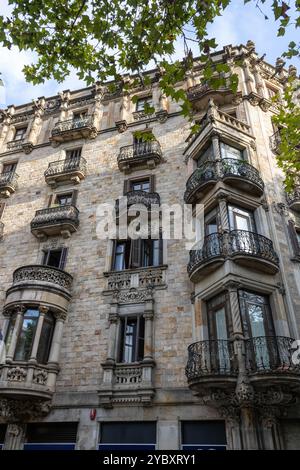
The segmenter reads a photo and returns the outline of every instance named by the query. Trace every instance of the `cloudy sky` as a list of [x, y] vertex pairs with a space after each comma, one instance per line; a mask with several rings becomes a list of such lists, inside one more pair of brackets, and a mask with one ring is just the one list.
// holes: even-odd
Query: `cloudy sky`
[[[219, 47], [229, 44], [237, 44], [246, 43], [249, 38], [256, 43], [256, 49], [260, 55], [266, 54], [266, 60], [271, 63], [274, 63], [277, 57], [286, 49], [289, 42], [296, 39], [294, 38], [300, 34], [291, 28], [283, 38], [276, 38], [277, 26], [272, 18], [272, 13], [268, 7], [264, 7], [264, 11], [270, 19], [266, 21], [261, 13], [252, 1], [244, 6], [244, 0], [232, 0], [231, 4], [226, 11], [223, 16], [218, 18], [210, 28], [210, 32], [211, 36], [216, 38]], [[5, 86], [4, 93], [0, 94], [0, 105], [18, 104], [29, 102], [34, 98], [42, 96], [51, 96], [62, 90], [69, 89], [76, 89], [85, 86], [85, 83], [77, 79], [75, 71], [64, 83], [58, 83], [52, 80], [38, 86], [33, 86], [25, 81], [22, 71], [23, 65], [34, 62], [34, 54], [27, 52], [19, 52], [17, 49], [9, 50], [0, 47], [0, 69]], [[8, 11], [7, 6], [7, 0], [0, 0], [1, 9], [0, 13], [4, 14]], [[182, 47], [179, 43], [176, 55], [180, 59], [182, 56]], [[193, 50], [196, 55], [198, 51], [195, 48], [195, 44], [191, 43]], [[299, 68], [299, 60], [295, 59], [294, 64]]]

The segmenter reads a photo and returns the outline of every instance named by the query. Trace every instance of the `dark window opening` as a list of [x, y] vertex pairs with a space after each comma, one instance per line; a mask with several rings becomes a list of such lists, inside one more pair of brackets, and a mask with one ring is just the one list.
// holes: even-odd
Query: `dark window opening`
[[27, 442], [24, 446], [24, 450], [74, 450], [77, 437], [77, 423], [69, 422], [62, 423], [40, 423], [42, 424], [31, 423], [27, 425]]
[[3, 168], [2, 173], [5, 174], [10, 173], [14, 173], [17, 165], [17, 163], [15, 162], [11, 163], [5, 163], [3, 166]]
[[226, 430], [224, 421], [184, 421], [181, 423], [182, 445], [182, 449], [187, 450], [211, 450], [226, 450]]
[[145, 421], [143, 422], [117, 422], [101, 423], [99, 437], [99, 450], [154, 450], [156, 443], [156, 423]]
[[67, 248], [61, 248], [59, 249], [55, 249], [44, 251], [44, 255], [42, 264], [45, 265], [63, 270], [65, 266], [67, 253]]
[[66, 153], [66, 160], [74, 162], [75, 161], [79, 161], [79, 160], [81, 156], [82, 148], [75, 148], [77, 149], [67, 150]]
[[126, 317], [121, 319], [121, 340], [120, 357], [120, 361], [125, 363], [138, 362], [142, 360], [144, 356], [144, 331], [145, 325], [143, 316], [138, 316], [136, 317]]
[[117, 271], [142, 267], [157, 266], [161, 265], [163, 261], [162, 248], [162, 239], [158, 239], [154, 240], [150, 239], [139, 239], [135, 240], [116, 241], [115, 248], [113, 266], [113, 270]]
[[56, 195], [55, 203], [61, 206], [72, 204], [73, 196], [73, 194], [72, 193], [68, 193], [66, 194], [60, 194]]

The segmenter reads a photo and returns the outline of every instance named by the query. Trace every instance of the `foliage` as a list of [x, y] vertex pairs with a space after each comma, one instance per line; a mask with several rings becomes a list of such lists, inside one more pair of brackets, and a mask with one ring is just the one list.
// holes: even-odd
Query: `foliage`
[[[112, 92], [120, 82], [124, 74], [135, 74], [136, 78], [132, 83], [123, 81], [123, 87], [125, 91], [138, 85], [150, 86], [150, 78], [142, 72], [153, 65], [161, 69], [160, 87], [165, 95], [180, 103], [182, 114], [192, 120], [191, 107], [185, 91], [174, 86], [192, 69], [193, 57], [190, 44], [194, 42], [199, 46], [199, 59], [203, 67], [203, 78], [213, 89], [228, 84], [235, 92], [238, 82], [237, 77], [227, 64], [214, 64], [211, 53], [217, 46], [214, 38], [209, 38], [207, 28], [234, 0], [53, 0], [8, 0], [13, 12], [6, 17], [0, 15], [0, 44], [10, 49], [14, 44], [21, 50], [31, 50], [37, 54], [37, 63], [24, 66], [25, 77], [35, 85], [51, 78], [61, 82], [68, 76], [72, 67], [76, 70], [79, 78], [85, 80], [88, 86], [95, 81], [106, 82], [111, 81], [110, 88]], [[263, 15], [263, 7], [269, 3], [273, 9], [274, 20], [278, 21], [278, 37], [283, 35], [289, 26], [300, 27], [300, 0], [291, 0], [288, 5], [284, 0], [244, 0], [244, 3], [254, 2]], [[287, 59], [300, 55], [299, 44], [292, 41], [284, 55]], [[184, 59], [180, 61], [172, 61], [172, 56], [178, 46], [178, 41], [182, 42], [184, 49]], [[151, 113], [151, 109], [146, 109], [146, 113]]]

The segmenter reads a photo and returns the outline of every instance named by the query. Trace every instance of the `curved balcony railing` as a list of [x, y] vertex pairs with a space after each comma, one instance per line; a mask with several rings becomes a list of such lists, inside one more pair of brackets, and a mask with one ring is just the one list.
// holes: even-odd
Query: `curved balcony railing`
[[293, 209], [299, 210], [300, 208], [300, 188], [299, 186], [292, 192], [287, 194], [286, 196], [289, 207]]
[[14, 271], [13, 276], [13, 286], [33, 281], [38, 282], [46, 283], [50, 283], [67, 290], [70, 290], [72, 286], [73, 278], [70, 274], [57, 268], [41, 265], [29, 265], [21, 267]]
[[269, 261], [275, 264], [279, 265], [279, 260], [277, 255], [273, 247], [273, 243], [271, 240], [264, 236], [256, 233], [243, 230], [234, 230], [229, 233], [229, 245], [227, 251], [230, 255], [235, 255], [240, 253], [255, 256]]
[[186, 368], [186, 374], [188, 381], [192, 381], [198, 378], [208, 376], [231, 376], [237, 374], [237, 367], [234, 358], [234, 353], [232, 343], [228, 340], [204, 340], [206, 341], [195, 342], [188, 347], [188, 360]]
[[10, 186], [11, 187], [14, 189], [16, 189], [17, 185], [17, 181], [19, 177], [15, 172], [7, 172], [0, 174], [0, 189], [4, 187]]
[[205, 162], [195, 170], [189, 178], [186, 184], [186, 190], [184, 196], [184, 200], [188, 203], [192, 201], [196, 192], [209, 183], [224, 179], [231, 178], [231, 177], [241, 179], [251, 184], [251, 187], [256, 186], [261, 194], [264, 189], [264, 184], [257, 169], [247, 162], [243, 160], [239, 160], [231, 158], [225, 158], [227, 159], [215, 160], [209, 160]]
[[49, 163], [48, 169], [44, 172], [45, 177], [54, 176], [65, 173], [81, 171], [85, 176], [86, 172], [87, 162], [83, 157], [77, 157], [79, 158], [74, 158], [56, 161]]
[[209, 262], [213, 262], [215, 258], [223, 257], [223, 259], [233, 257], [237, 255], [253, 256], [261, 260], [262, 259], [275, 265], [278, 266], [279, 260], [277, 255], [273, 247], [272, 241], [262, 235], [252, 232], [241, 230], [234, 230], [228, 233], [214, 233], [205, 237], [202, 248], [198, 250], [190, 250], [190, 260], [188, 264], [188, 271], [189, 275], [192, 275], [194, 271], [203, 265]]
[[300, 374], [300, 364], [293, 358], [293, 354], [297, 348], [293, 347], [294, 339], [288, 337], [278, 336], [259, 336], [261, 337], [250, 338], [245, 341], [246, 359], [246, 368], [249, 373], [293, 373]]
[[68, 131], [70, 131], [87, 127], [92, 127], [93, 123], [93, 116], [91, 115], [87, 115], [80, 118], [72, 119], [64, 121], [60, 121], [56, 123], [52, 131], [52, 136], [54, 136], [62, 133]]
[[67, 223], [72, 223], [76, 228], [79, 224], [79, 211], [74, 205], [68, 204], [66, 205], [56, 206], [43, 209], [37, 211], [34, 218], [31, 223], [31, 228], [36, 228], [47, 225], [51, 225]]
[[152, 159], [157, 162], [161, 161], [162, 156], [162, 152], [161, 147], [158, 141], [155, 140], [151, 141], [140, 142], [132, 145], [125, 146], [120, 148], [120, 152], [117, 159], [119, 166], [123, 164], [129, 164], [144, 159]]

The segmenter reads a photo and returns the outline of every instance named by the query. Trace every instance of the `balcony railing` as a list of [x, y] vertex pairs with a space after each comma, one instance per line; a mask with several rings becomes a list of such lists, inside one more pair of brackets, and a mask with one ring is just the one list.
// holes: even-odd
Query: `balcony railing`
[[37, 211], [34, 218], [31, 223], [31, 228], [36, 228], [41, 226], [59, 224], [67, 223], [71, 222], [77, 227], [79, 224], [79, 211], [75, 206], [70, 204], [65, 204], [67, 205], [56, 206], [43, 209]]
[[273, 152], [277, 153], [280, 145], [281, 143], [281, 137], [280, 132], [279, 130], [274, 133], [274, 134], [270, 136], [270, 147]]
[[0, 193], [1, 193], [6, 197], [7, 197], [12, 193], [14, 193], [17, 187], [17, 181], [19, 177], [15, 172], [8, 172], [0, 174]]
[[[147, 209], [151, 209], [152, 205], [160, 205], [160, 197], [158, 193], [154, 192], [148, 192], [140, 190], [130, 191], [126, 193], [122, 199], [123, 209], [127, 210], [128, 207], [132, 205], [139, 204], [144, 205]], [[119, 213], [120, 204], [120, 200], [117, 198], [115, 208], [117, 213]]]
[[122, 170], [133, 165], [143, 163], [141, 162], [150, 161], [155, 167], [155, 164], [160, 162], [162, 158], [162, 153], [161, 148], [159, 142], [154, 140], [155, 141], [149, 141], [141, 142], [131, 145], [121, 147], [120, 152], [117, 159], [120, 170]]
[[217, 257], [221, 262], [227, 258], [242, 257], [253, 257], [261, 263], [265, 262], [274, 266], [274, 272], [278, 270], [279, 259], [275, 251], [271, 240], [257, 233], [241, 230], [234, 230], [228, 233], [214, 233], [205, 237], [202, 249], [190, 251], [190, 260], [188, 266], [188, 274], [192, 277], [195, 271], [199, 270], [203, 266], [209, 263], [213, 263]]
[[234, 355], [232, 342], [225, 340], [206, 340], [191, 344], [188, 348], [188, 360], [186, 368], [186, 374], [188, 381], [192, 381], [200, 377], [211, 376], [233, 376], [237, 374], [237, 365], [234, 359]]
[[52, 131], [52, 135], [53, 137], [59, 134], [69, 131], [76, 130], [88, 127], [91, 127], [93, 123], [93, 119], [92, 115], [87, 115], [80, 118], [72, 119], [64, 121], [58, 121]]
[[17, 150], [22, 149], [22, 147], [25, 142], [25, 138], [21, 138], [23, 139], [18, 139], [7, 142], [7, 149], [10, 150]]
[[278, 336], [259, 336], [261, 337], [250, 338], [245, 341], [246, 349], [246, 367], [249, 373], [279, 373], [279, 374], [291, 372], [300, 374], [300, 364], [296, 364], [293, 360], [293, 352], [297, 348], [293, 347], [294, 339], [288, 337]]
[[[259, 375], [261, 379], [267, 379], [271, 374], [274, 380], [274, 375], [278, 375], [277, 380], [285, 380], [290, 378], [295, 379], [299, 382], [300, 376], [300, 365], [295, 363], [293, 359], [293, 353], [296, 349], [293, 345], [294, 341], [292, 338], [279, 336], [263, 336], [245, 339], [245, 353], [238, 359], [234, 349], [234, 341], [226, 340], [207, 340], [194, 343], [188, 347], [188, 359], [186, 369], [186, 375], [189, 383], [194, 389], [196, 384], [200, 393], [203, 389], [203, 386], [209, 384], [212, 388], [216, 388], [220, 383], [224, 386], [226, 384], [232, 386], [232, 379], [228, 381], [231, 376], [236, 383], [236, 378], [239, 372], [245, 373], [246, 372], [250, 379], [257, 380]], [[239, 348], [241, 345], [240, 338], [238, 340]]]
[[193, 201], [197, 192], [205, 187], [215, 183], [219, 180], [230, 180], [233, 185], [235, 180], [237, 182], [242, 180], [242, 187], [247, 190], [251, 191], [255, 191], [255, 193], [262, 194], [264, 189], [264, 184], [257, 169], [247, 162], [243, 160], [239, 160], [231, 158], [225, 158], [227, 159], [215, 160], [209, 160], [205, 162], [195, 170], [189, 178], [186, 184], [186, 190], [184, 196], [185, 202], [189, 203]]
[[79, 171], [86, 175], [86, 168], [87, 164], [86, 160], [82, 157], [77, 158], [73, 158], [62, 160], [56, 161], [49, 163], [48, 169], [44, 172], [45, 177], [53, 177], [62, 174], [67, 173], [71, 173]]
[[289, 207], [294, 210], [299, 211], [300, 209], [300, 188], [299, 186], [292, 192], [287, 194], [286, 196]]
[[35, 284], [44, 283], [53, 284], [63, 289], [70, 290], [72, 286], [73, 278], [70, 274], [62, 270], [52, 267], [41, 265], [30, 265], [21, 267], [14, 271], [13, 276], [13, 287], [21, 284], [34, 282]]

